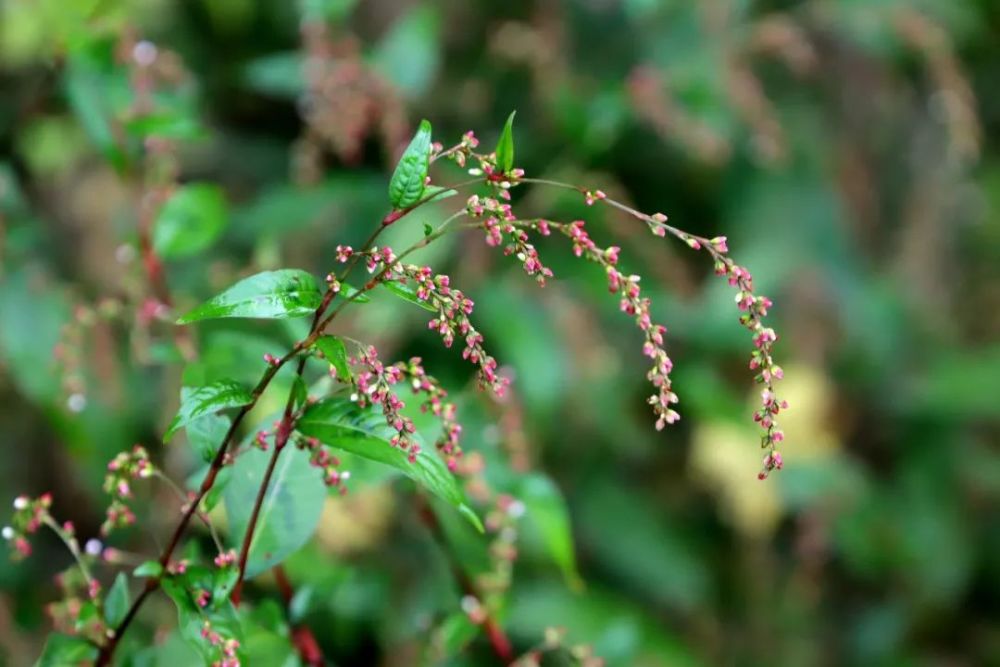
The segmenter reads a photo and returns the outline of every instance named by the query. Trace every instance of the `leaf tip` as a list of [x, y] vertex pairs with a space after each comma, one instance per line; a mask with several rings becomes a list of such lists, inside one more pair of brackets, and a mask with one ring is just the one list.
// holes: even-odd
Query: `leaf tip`
[[481, 534], [485, 534], [485, 528], [481, 520], [472, 508], [463, 503], [458, 506], [459, 511], [476, 529]]

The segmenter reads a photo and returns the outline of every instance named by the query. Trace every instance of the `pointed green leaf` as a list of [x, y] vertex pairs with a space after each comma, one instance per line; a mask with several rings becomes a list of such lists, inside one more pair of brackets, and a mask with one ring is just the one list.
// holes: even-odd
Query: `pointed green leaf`
[[160, 577], [163, 573], [163, 567], [158, 561], [152, 560], [142, 562], [133, 572], [133, 576], [138, 577], [146, 577], [155, 578]]
[[496, 150], [496, 156], [497, 166], [501, 172], [505, 174], [510, 172], [514, 166], [514, 144], [512, 127], [516, 111], [512, 111], [508, 118], [500, 136]]
[[537, 531], [549, 555], [562, 572], [568, 584], [574, 588], [579, 588], [582, 583], [577, 570], [570, 519], [565, 501], [559, 489], [547, 476], [535, 473], [522, 477], [518, 490], [518, 497], [524, 503], [526, 520], [532, 524]]
[[339, 337], [331, 335], [325, 335], [318, 338], [314, 345], [322, 354], [323, 356], [336, 371], [336, 378], [343, 382], [349, 382], [352, 376], [348, 362], [348, 357], [345, 343]]
[[210, 246], [221, 234], [226, 224], [227, 210], [224, 194], [219, 186], [207, 183], [191, 183], [179, 187], [164, 204], [157, 217], [153, 229], [153, 246], [157, 253], [163, 258], [178, 258], [194, 255]]
[[390, 440], [397, 433], [386, 424], [384, 416], [372, 407], [362, 408], [347, 398], [333, 397], [317, 403], [307, 408], [296, 427], [303, 435], [315, 437], [330, 447], [349, 452], [363, 458], [393, 467], [425, 488], [432, 493], [453, 505], [481, 531], [482, 525], [474, 512], [464, 504], [464, 496], [454, 477], [432, 448], [423, 447], [412, 464], [408, 459], [408, 454], [399, 448], [391, 446]]
[[382, 281], [380, 285], [397, 296], [404, 300], [421, 307], [431, 312], [437, 312], [437, 309], [426, 300], [420, 299], [414, 286], [410, 283], [403, 283], [391, 281]]
[[96, 646], [81, 637], [55, 633], [48, 637], [42, 653], [34, 667], [66, 667], [72, 665], [89, 664], [98, 657], [98, 650]]
[[294, 268], [259, 273], [242, 280], [177, 320], [178, 325], [206, 319], [235, 318], [281, 319], [311, 315], [319, 306], [322, 300], [322, 294], [315, 279], [310, 273]]
[[[316, 530], [327, 494], [320, 470], [312, 466], [307, 455], [294, 447], [288, 447], [279, 457], [259, 514], [250, 548], [246, 574], [248, 578], [263, 572], [278, 564], [305, 544]], [[238, 548], [242, 544], [256, 495], [273, 452], [253, 448], [238, 457], [224, 495], [225, 505], [231, 525], [231, 543]]]
[[354, 303], [367, 303], [371, 300], [369, 296], [346, 282], [341, 282], [341, 288], [340, 295], [341, 297]]
[[130, 601], [127, 578], [124, 572], [119, 572], [104, 602], [104, 609], [105, 619], [109, 627], [116, 628], [124, 618], [129, 608]]
[[425, 189], [425, 183], [429, 168], [431, 137], [431, 125], [427, 120], [422, 120], [416, 133], [398, 163], [390, 182], [389, 191], [390, 202], [395, 209], [404, 209], [413, 205], [420, 201]]
[[224, 409], [243, 406], [253, 402], [253, 395], [240, 384], [231, 380], [221, 380], [199, 387], [182, 387], [181, 392], [181, 404], [177, 414], [169, 426], [164, 436], [164, 441], [168, 441], [178, 429], [196, 419], [205, 415], [214, 413]]
[[[195, 565], [189, 565], [184, 573], [164, 577], [160, 582], [163, 591], [175, 604], [178, 614], [178, 630], [185, 641], [205, 658], [205, 664], [209, 664], [218, 657], [218, 649], [205, 641], [201, 634], [206, 621], [210, 622], [213, 628], [224, 636], [237, 638], [241, 643], [244, 638], [243, 628], [238, 615], [227, 595], [216, 596], [218, 579], [218, 569]], [[203, 591], [210, 594], [209, 605], [203, 606], [196, 599]], [[244, 657], [241, 650], [238, 657]]]
[[207, 463], [213, 460], [231, 424], [231, 419], [223, 415], [215, 414], [209, 414], [189, 422], [186, 426], [186, 433], [189, 444], [198, 455], [201, 460]]
[[439, 201], [455, 196], [459, 193], [457, 190], [435, 185], [426, 186], [421, 199], [427, 202], [427, 203]]
[[291, 390], [293, 402], [293, 408], [297, 409], [308, 401], [308, 389], [304, 381], [301, 376], [296, 376], [293, 381], [292, 389]]
[[480, 628], [470, 620], [468, 614], [463, 611], [457, 611], [447, 617], [435, 633], [434, 642], [441, 658], [451, 658], [461, 653], [479, 634]]

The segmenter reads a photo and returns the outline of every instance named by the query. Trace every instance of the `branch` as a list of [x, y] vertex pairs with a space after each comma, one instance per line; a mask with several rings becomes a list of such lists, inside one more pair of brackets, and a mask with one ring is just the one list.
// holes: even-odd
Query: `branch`
[[[268, 367], [251, 393], [251, 402], [239, 409], [222, 442], [197, 493], [188, 506], [158, 560], [163, 572], [167, 572], [167, 567], [186, 529], [197, 512], [201, 502], [214, 485], [224, 464], [229, 447], [238, 428], [246, 416], [255, 406], [263, 393], [279, 370], [292, 359], [315, 342], [329, 323], [343, 307], [374, 287], [377, 283], [377, 278], [369, 282], [349, 298], [344, 300], [331, 315], [323, 319], [324, 314], [335, 296], [334, 292], [328, 289], [320, 305], [315, 311], [312, 330], [308, 336], [294, 345], [292, 349], [276, 362]], [[160, 586], [161, 576], [147, 578], [144, 589], [132, 604], [121, 623], [109, 632], [109, 639], [100, 649], [95, 667], [108, 667], [111, 663], [115, 649], [146, 599]], [[428, 244], [433, 237], [429, 236], [416, 243], [407, 250], [407, 254]], [[366, 243], [369, 247], [385, 228], [384, 223], [374, 231]], [[428, 198], [405, 210], [396, 220], [431, 200]], [[305, 360], [303, 357], [298, 370], [300, 376], [304, 366]], [[345, 271], [345, 277], [353, 265]]]
[[[322, 667], [325, 663], [324, 659], [317, 640], [310, 628], [305, 623], [293, 623], [292, 628], [292, 640], [303, 662], [309, 667]], [[282, 565], [277, 565], [272, 569], [287, 610], [294, 596], [294, 590]]]
[[[421, 496], [419, 504], [419, 513], [422, 521], [431, 532], [437, 542], [442, 546], [445, 553], [448, 557], [450, 568], [464, 594], [479, 597], [473, 582], [457, 561], [452, 553], [445, 544], [446, 539], [439, 521], [426, 501]], [[503, 629], [488, 612], [481, 624], [495, 654], [505, 664], [510, 663], [514, 657], [512, 644]]]

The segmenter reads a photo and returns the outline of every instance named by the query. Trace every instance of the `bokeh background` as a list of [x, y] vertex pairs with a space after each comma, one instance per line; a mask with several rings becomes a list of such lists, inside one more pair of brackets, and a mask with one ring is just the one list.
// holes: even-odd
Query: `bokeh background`
[[[757, 396], [745, 363], [750, 348], [727, 285], [712, 276], [707, 258], [565, 192], [523, 186], [514, 196], [518, 211], [564, 220], [587, 217], [599, 242], [621, 244], [624, 266], [642, 276], [657, 318], [667, 324], [683, 420], [664, 432], [653, 431], [638, 333], [607, 296], [601, 271], [577, 260], [555, 238], [539, 247], [558, 277], [542, 290], [473, 232], [452, 238], [424, 258], [471, 294], [489, 346], [515, 379], [514, 397], [499, 408], [476, 393], [466, 365], [425, 331], [423, 313], [389, 299], [358, 308], [342, 331], [379, 344], [388, 359], [420, 354], [463, 404], [467, 447], [500, 469], [542, 469], [557, 483], [569, 508], [582, 588], [567, 581], [528, 530], [523, 532], [504, 624], [522, 650], [537, 642], [545, 625], [561, 625], [613, 665], [1000, 665], [1000, 345], [1000, 142], [1000, 5], [992, 0], [544, 0], [411, 2], [398, 0], [3, 0], [0, 20], [0, 497], [53, 490], [56, 514], [92, 536], [103, 518], [102, 469], [116, 451], [143, 442], [179, 481], [193, 470], [191, 454], [158, 438], [176, 407], [181, 374], [170, 326], [141, 313], [150, 292], [135, 252], [141, 190], [157, 177], [143, 167], [142, 137], [169, 136], [180, 181], [210, 181], [224, 192], [226, 232], [208, 252], [165, 265], [177, 307], [189, 307], [249, 271], [293, 265], [326, 274], [337, 242], [359, 243], [385, 211], [387, 174], [421, 117], [447, 145], [471, 128], [491, 147], [509, 111], [516, 108], [517, 163], [530, 174], [589, 185], [704, 236], [728, 235], [733, 256], [752, 270], [760, 291], [771, 296], [787, 400], [785, 470], [758, 483], [760, 453], [750, 416]], [[316, 592], [308, 615], [327, 653], [340, 664], [413, 665], [413, 648], [441, 609], [456, 604], [442, 556], [415, 536], [405, 489], [374, 484], [329, 502], [318, 537], [287, 565], [293, 581]], [[48, 630], [42, 606], [57, 595], [51, 576], [69, 563], [66, 553], [45, 537], [27, 563], [0, 565], [0, 664], [30, 665]], [[200, 361], [249, 382], [260, 374], [262, 352], [280, 350], [291, 334], [280, 326], [226, 324], [197, 330]], [[118, 546], [153, 553], [177, 514], [166, 489], [141, 496], [142, 529], [123, 535]], [[155, 43], [155, 113], [144, 124], [128, 121], [144, 79], [136, 73], [135, 42]], [[448, 215], [453, 198], [393, 234], [395, 242]], [[172, 623], [170, 606], [160, 600], [143, 612], [145, 631]], [[489, 664], [482, 644], [450, 664]], [[439, 182], [463, 180], [462, 172], [444, 167]]]

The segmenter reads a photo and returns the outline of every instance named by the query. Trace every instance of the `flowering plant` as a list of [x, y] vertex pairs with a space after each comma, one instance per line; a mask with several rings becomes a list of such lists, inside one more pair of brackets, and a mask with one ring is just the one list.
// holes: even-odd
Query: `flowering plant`
[[[145, 602], [162, 590], [176, 605], [181, 633], [208, 664], [226, 667], [256, 663], [251, 633], [265, 631], [243, 593], [248, 579], [272, 570], [284, 589], [291, 589], [280, 563], [310, 538], [320, 519], [307, 494], [318, 484], [346, 493], [352, 486], [351, 463], [371, 462], [399, 472], [417, 482], [419, 515], [432, 534], [447, 546], [448, 504], [480, 532], [490, 536], [493, 565], [489, 574], [474, 581], [455, 566], [463, 595], [458, 615], [446, 620], [446, 629], [467, 643], [481, 630], [501, 660], [535, 665], [544, 651], [563, 650], [558, 632], [547, 632], [544, 643], [518, 657], [497, 618], [516, 551], [517, 524], [526, 500], [492, 490], [483, 478], [481, 464], [464, 456], [462, 419], [446, 388], [417, 359], [384, 360], [375, 346], [332, 331], [347, 309], [365, 306], [373, 292], [384, 291], [428, 311], [427, 326], [475, 368], [481, 390], [502, 401], [511, 381], [475, 323], [475, 302], [448, 277], [409, 258], [444, 236], [470, 230], [482, 234], [486, 243], [514, 260], [542, 288], [553, 275], [535, 245], [538, 237], [563, 236], [570, 253], [605, 272], [608, 291], [641, 333], [641, 352], [649, 361], [651, 419], [658, 430], [679, 420], [666, 327], [656, 322], [639, 276], [628, 272], [619, 246], [598, 244], [583, 221], [522, 217], [516, 212], [511, 192], [521, 188], [552, 187], [576, 191], [588, 206], [610, 206], [642, 224], [656, 237], [672, 237], [710, 257], [716, 273], [733, 287], [740, 321], [753, 338], [749, 364], [761, 389], [761, 406], [752, 418], [761, 426], [762, 479], [782, 465], [777, 417], [786, 406], [774, 389], [783, 372], [772, 357], [776, 333], [763, 322], [772, 301], [755, 293], [751, 274], [730, 257], [726, 237], [704, 238], [680, 230], [659, 213], [646, 214], [613, 199], [600, 190], [531, 177], [516, 166], [512, 113], [494, 151], [484, 152], [472, 131], [448, 148], [433, 139], [430, 122], [423, 121], [399, 161], [389, 185], [389, 209], [362, 246], [338, 245], [324, 281], [296, 268], [267, 271], [246, 277], [176, 320], [178, 347], [193, 351], [192, 325], [208, 320], [238, 318], [311, 321], [301, 338], [282, 353], [262, 355], [259, 381], [250, 388], [231, 378], [184, 386], [178, 412], [163, 436], [165, 441], [183, 430], [207, 464], [189, 491], [169, 478], [141, 445], [119, 454], [108, 464], [104, 488], [110, 499], [101, 533], [80, 545], [72, 523], [60, 523], [51, 515], [52, 497], [15, 499], [13, 520], [3, 532], [18, 559], [31, 554], [31, 536], [44, 527], [55, 532], [74, 556], [75, 565], [60, 578], [66, 597], [50, 608], [58, 634], [46, 650], [51, 660], [111, 665]], [[159, 553], [147, 561], [111, 546], [116, 531], [138, 520], [130, 504], [136, 486], [160, 479], [177, 492], [182, 504], [174, 528]], [[409, 223], [415, 210], [446, 199], [460, 204], [408, 248], [396, 249], [378, 242], [388, 228]], [[277, 376], [292, 368], [290, 388], [272, 424], [240, 439], [248, 417]], [[294, 623], [268, 631], [304, 664], [323, 664], [319, 643], [308, 624]], [[432, 175], [433, 164], [449, 160], [467, 171], [471, 180], [440, 185]], [[438, 422], [439, 433], [430, 446], [422, 437], [408, 403]], [[132, 575], [143, 582], [137, 589], [122, 572], [106, 587], [102, 567], [133, 563]], [[211, 552], [185, 542], [185, 538], [196, 521], [208, 528]], [[224, 540], [212, 515], [220, 493], [225, 494], [229, 526]], [[600, 664], [584, 647], [568, 647], [569, 654], [582, 665]], [[162, 289], [157, 256], [147, 248], [151, 280]], [[290, 468], [301, 478], [303, 497], [286, 486]], [[169, 312], [172, 304], [164, 291], [152, 310]], [[324, 376], [307, 384], [315, 368], [324, 368]]]

